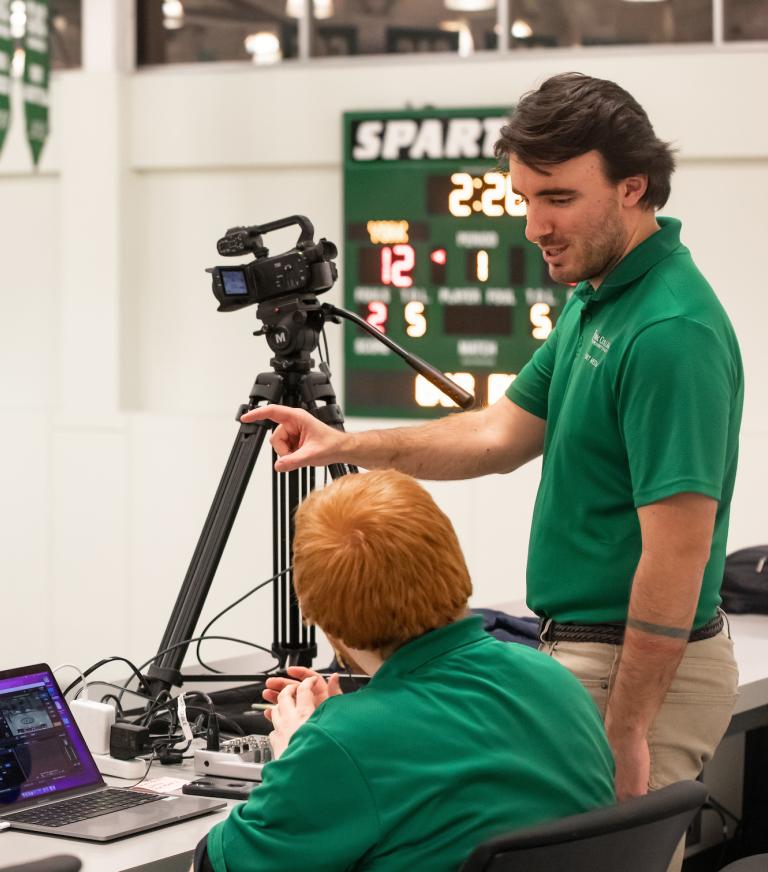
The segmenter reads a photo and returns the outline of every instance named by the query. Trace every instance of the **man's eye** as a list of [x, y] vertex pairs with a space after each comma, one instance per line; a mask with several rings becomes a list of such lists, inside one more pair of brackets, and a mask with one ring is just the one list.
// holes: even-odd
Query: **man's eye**
[[570, 204], [574, 199], [570, 197], [565, 198], [551, 198], [550, 201], [551, 204], [557, 206], [565, 206]]

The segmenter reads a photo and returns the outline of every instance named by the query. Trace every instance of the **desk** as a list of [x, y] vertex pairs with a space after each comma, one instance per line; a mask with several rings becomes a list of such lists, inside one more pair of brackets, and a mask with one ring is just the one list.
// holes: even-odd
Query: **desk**
[[[109, 843], [98, 843], [11, 831], [0, 832], [0, 866], [40, 859], [57, 854], [73, 854], [83, 861], [83, 872], [117, 872], [193, 850], [197, 843], [214, 825], [226, 817], [230, 807], [237, 803], [231, 802], [225, 809], [200, 817]], [[154, 763], [147, 778], [169, 777], [190, 780], [196, 777], [191, 760], [175, 766], [164, 766]], [[126, 781], [107, 777], [106, 781], [112, 786], [125, 786]]]
[[768, 615], [730, 615], [729, 620], [739, 672], [739, 695], [729, 733], [742, 732], [754, 726], [768, 725]]
[[[745, 780], [745, 816], [752, 820], [755, 833], [762, 833], [768, 781], [761, 773], [768, 773], [768, 616], [750, 615], [737, 615], [729, 618], [740, 674], [740, 694], [728, 734], [747, 733]], [[83, 872], [117, 872], [192, 850], [213, 825], [226, 817], [228, 810], [218, 812], [112, 843], [102, 844], [8, 831], [0, 832], [0, 865], [33, 860], [61, 853], [68, 853], [80, 857], [83, 862]], [[191, 760], [179, 766], [164, 766], [154, 764], [149, 777], [165, 776], [190, 779], [194, 777]], [[497, 607], [513, 614], [530, 614], [523, 604], [514, 601]], [[113, 784], [120, 787], [120, 779], [106, 779]]]

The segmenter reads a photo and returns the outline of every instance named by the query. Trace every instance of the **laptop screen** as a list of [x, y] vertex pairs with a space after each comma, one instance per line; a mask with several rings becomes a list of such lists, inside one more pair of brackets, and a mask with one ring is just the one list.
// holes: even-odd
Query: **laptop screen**
[[78, 729], [67, 704], [49, 668], [44, 663], [29, 668], [0, 672], [0, 806], [41, 799], [69, 790], [104, 783]]

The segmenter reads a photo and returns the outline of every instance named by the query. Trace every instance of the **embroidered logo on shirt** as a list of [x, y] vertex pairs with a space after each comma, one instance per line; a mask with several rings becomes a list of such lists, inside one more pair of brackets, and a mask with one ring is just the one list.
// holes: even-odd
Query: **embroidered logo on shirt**
[[596, 329], [592, 336], [591, 343], [604, 353], [607, 353], [611, 346], [611, 342], [603, 336], [602, 337]]
[[[595, 330], [591, 338], [591, 343], [593, 347], [597, 349], [605, 355], [611, 347], [611, 342]], [[584, 353], [584, 360], [588, 362], [592, 367], [597, 368], [602, 363], [603, 357], [599, 355], [595, 357], [588, 351]]]

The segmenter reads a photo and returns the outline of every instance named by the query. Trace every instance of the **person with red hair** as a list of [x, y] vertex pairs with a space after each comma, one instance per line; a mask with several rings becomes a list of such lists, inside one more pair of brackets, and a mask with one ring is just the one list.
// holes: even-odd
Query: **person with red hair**
[[271, 740], [276, 759], [265, 766], [262, 785], [197, 847], [195, 870], [222, 872], [291, 872], [295, 870], [455, 870], [479, 842], [496, 834], [613, 803], [613, 762], [598, 711], [586, 691], [567, 669], [531, 648], [494, 640], [467, 608], [472, 584], [453, 526], [423, 487], [408, 475], [387, 470], [346, 476], [312, 495], [299, 507], [295, 517], [294, 582], [304, 618], [324, 630], [342, 661], [371, 676], [370, 683], [353, 693], [341, 694], [337, 674], [328, 679], [308, 669], [292, 666], [289, 678], [269, 678], [265, 697], [273, 703]]

